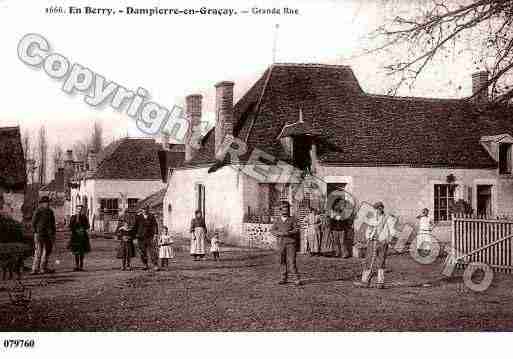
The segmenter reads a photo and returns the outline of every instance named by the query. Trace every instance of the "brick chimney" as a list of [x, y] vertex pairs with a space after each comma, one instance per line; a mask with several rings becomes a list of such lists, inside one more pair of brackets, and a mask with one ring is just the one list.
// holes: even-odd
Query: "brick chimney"
[[215, 152], [217, 153], [220, 146], [223, 142], [225, 135], [233, 135], [233, 93], [234, 83], [229, 81], [224, 81], [216, 84], [216, 110], [215, 145]]
[[187, 131], [185, 138], [185, 161], [187, 162], [191, 160], [194, 156], [197, 150], [199, 145], [198, 141], [201, 139], [200, 126], [201, 119], [202, 113], [202, 94], [191, 94], [186, 97], [186, 117], [189, 125]]
[[473, 95], [479, 92], [474, 98], [474, 102], [485, 102], [489, 100], [488, 88], [484, 89], [480, 92], [479, 91], [486, 86], [489, 79], [489, 71], [480, 71], [472, 74], [472, 93]]

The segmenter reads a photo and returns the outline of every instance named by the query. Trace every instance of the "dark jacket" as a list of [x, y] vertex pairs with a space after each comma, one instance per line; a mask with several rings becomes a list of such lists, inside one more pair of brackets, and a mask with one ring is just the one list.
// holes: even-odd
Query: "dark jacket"
[[72, 241], [75, 237], [82, 237], [79, 239], [83, 239], [88, 238], [88, 235], [87, 230], [89, 230], [90, 226], [87, 216], [83, 215], [73, 215], [70, 220], [69, 227], [71, 231], [71, 236]]
[[52, 209], [44, 207], [39, 207], [35, 213], [32, 222], [34, 233], [38, 233], [39, 239], [53, 239], [55, 235], [56, 231], [56, 226], [54, 214]]
[[135, 237], [140, 240], [152, 240], [155, 235], [158, 234], [158, 224], [155, 218], [151, 213], [145, 219], [143, 215], [141, 215], [136, 218], [135, 225], [133, 230], [135, 233]]
[[280, 246], [288, 244], [298, 244], [299, 234], [299, 229], [296, 221], [294, 217], [290, 216], [284, 222], [280, 215], [274, 222], [271, 228], [271, 233], [278, 237], [278, 243]]
[[194, 217], [191, 222], [190, 232], [192, 233], [196, 227], [203, 227], [206, 231], [206, 226], [204, 218], [197, 219], [199, 218]]

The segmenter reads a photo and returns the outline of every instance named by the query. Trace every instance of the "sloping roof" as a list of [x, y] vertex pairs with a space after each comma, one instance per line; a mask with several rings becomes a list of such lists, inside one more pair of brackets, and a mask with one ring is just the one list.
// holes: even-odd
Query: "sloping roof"
[[[286, 154], [277, 138], [284, 127], [294, 119], [301, 107], [304, 120], [314, 130], [320, 133], [323, 141], [318, 148], [318, 159], [325, 164], [374, 166], [393, 165], [406, 165], [420, 167], [438, 167], [493, 168], [497, 165], [480, 144], [480, 136], [513, 133], [513, 110], [508, 107], [478, 106], [467, 99], [437, 99], [387, 96], [366, 94], [361, 88], [351, 68], [346, 66], [311, 64], [275, 64], [270, 67], [248, 92], [234, 106], [234, 135], [246, 143], [248, 150], [242, 160], [246, 160], [255, 147], [279, 159], [286, 159]], [[214, 164], [214, 129], [203, 138], [203, 147], [189, 165]]]
[[154, 139], [138, 138], [122, 138], [110, 144], [99, 154], [97, 168], [92, 177], [96, 179], [117, 179], [140, 180], [161, 180], [161, 175], [160, 165], [158, 153], [162, 148], [161, 144], [156, 143]]
[[299, 115], [299, 120], [295, 122], [289, 124], [285, 124], [277, 138], [280, 139], [286, 137], [290, 137], [302, 135], [305, 136], [317, 136], [321, 135], [320, 131], [313, 128], [309, 123], [304, 121], [302, 117], [302, 111], [300, 108]]
[[20, 190], [25, 188], [27, 179], [26, 174], [26, 170], [24, 154], [21, 139], [20, 131], [19, 127], [0, 127], [0, 186], [12, 190]]
[[165, 180], [168, 168], [174, 168], [180, 165], [183, 161], [185, 156], [183, 145], [171, 145], [170, 150], [166, 151], [162, 150], [162, 145], [158, 143], [153, 139], [141, 138], [122, 138], [108, 145], [98, 156], [98, 162], [97, 169], [92, 176], [92, 178], [99, 179], [116, 179], [139, 180]]
[[142, 200], [137, 203], [136, 209], [141, 209], [146, 207], [147, 205], [151, 208], [159, 207], [163, 205], [163, 201], [167, 190], [167, 188], [164, 188], [154, 193]]

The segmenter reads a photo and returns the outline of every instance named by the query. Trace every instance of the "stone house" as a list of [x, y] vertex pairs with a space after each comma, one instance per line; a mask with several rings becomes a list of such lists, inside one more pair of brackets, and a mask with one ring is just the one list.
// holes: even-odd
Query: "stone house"
[[[474, 96], [470, 98], [445, 99], [385, 96], [365, 93], [350, 67], [338, 65], [306, 64], [273, 64], [256, 83], [233, 105], [233, 82], [221, 82], [216, 85], [216, 126], [202, 139], [199, 151], [186, 144], [186, 162], [171, 173], [163, 206], [172, 210], [164, 213], [164, 223], [174, 232], [186, 235], [195, 209], [204, 211], [208, 229], [223, 228], [232, 243], [247, 244], [243, 223], [253, 213], [272, 213], [280, 199], [290, 200], [296, 215], [301, 216], [307, 206], [323, 208], [330, 193], [341, 189], [357, 203], [383, 201], [387, 213], [398, 216], [401, 222], [415, 224], [420, 209], [428, 207], [436, 223], [435, 235], [442, 239], [449, 238], [452, 206], [459, 198], [470, 204], [475, 213], [496, 216], [513, 211], [513, 162], [511, 153], [513, 142], [513, 110], [507, 106], [493, 105], [487, 101], [487, 90], [480, 91], [489, 77], [483, 71], [472, 76]], [[186, 112], [192, 125], [201, 118], [201, 95], [192, 95], [186, 98]], [[313, 185], [305, 189], [305, 178], [314, 178]]]
[[174, 145], [158, 143], [152, 138], [122, 138], [110, 144], [99, 155], [90, 151], [84, 171], [76, 174], [72, 182], [70, 197], [71, 202], [70, 209], [72, 215], [79, 203], [87, 207], [87, 212], [95, 230], [106, 231], [111, 231], [120, 213], [134, 211], [139, 201], [160, 190], [165, 187], [164, 178], [167, 173], [162, 171], [167, 167], [161, 164], [162, 161], [167, 161], [169, 157], [184, 157], [183, 151], [175, 150], [172, 155], [166, 155]]
[[0, 195], [3, 200], [3, 204], [2, 213], [11, 217], [19, 222], [23, 221], [22, 207], [24, 202], [24, 196], [27, 180], [25, 158], [21, 140], [20, 130], [19, 127], [0, 127]]

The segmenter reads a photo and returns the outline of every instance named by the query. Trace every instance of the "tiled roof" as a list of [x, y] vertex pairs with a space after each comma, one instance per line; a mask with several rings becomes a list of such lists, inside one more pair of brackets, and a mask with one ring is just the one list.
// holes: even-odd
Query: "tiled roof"
[[278, 137], [276, 138], [280, 139], [286, 137], [291, 137], [300, 135], [315, 136], [320, 136], [321, 132], [313, 128], [308, 122], [304, 122], [301, 115], [302, 111], [300, 109], [300, 118], [298, 121], [288, 124], [284, 125]]
[[0, 127], [0, 187], [12, 190], [20, 190], [25, 188], [26, 184], [26, 171], [25, 162], [19, 127]]
[[[162, 176], [159, 156], [159, 152], [163, 152], [161, 144], [156, 143], [154, 139], [138, 138], [124, 138], [114, 142], [107, 146], [99, 156], [98, 161], [98, 166], [92, 177], [96, 179], [117, 179], [140, 180], [161, 180]], [[183, 153], [179, 152], [174, 152], [172, 156], [168, 156], [168, 161], [173, 165], [183, 157]], [[173, 158], [175, 154], [177, 159]]]
[[151, 208], [159, 207], [163, 205], [163, 201], [167, 190], [167, 188], [164, 188], [154, 193], [142, 200], [137, 203], [136, 209], [142, 209], [148, 206]]
[[[304, 121], [322, 136], [318, 149], [319, 160], [325, 164], [372, 166], [393, 165], [406, 165], [420, 167], [438, 167], [492, 168], [497, 166], [479, 142], [481, 136], [513, 132], [513, 112], [511, 108], [483, 105], [479, 107], [467, 99], [436, 99], [374, 95], [364, 93], [352, 71], [348, 66], [305, 64], [276, 64], [271, 66], [234, 107], [235, 120], [234, 135], [247, 143], [247, 155], [241, 159], [246, 159], [255, 147], [279, 159], [285, 159], [285, 154], [277, 138], [283, 128], [297, 118], [298, 111], [302, 108]], [[189, 165], [200, 165], [215, 162], [214, 151], [214, 129], [203, 138], [203, 147]]]

